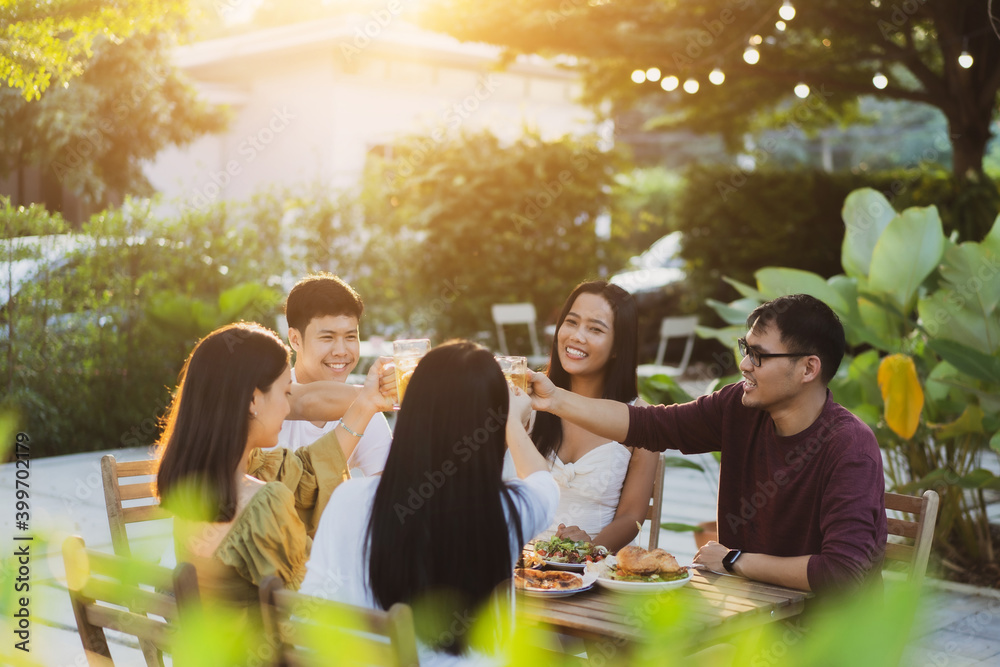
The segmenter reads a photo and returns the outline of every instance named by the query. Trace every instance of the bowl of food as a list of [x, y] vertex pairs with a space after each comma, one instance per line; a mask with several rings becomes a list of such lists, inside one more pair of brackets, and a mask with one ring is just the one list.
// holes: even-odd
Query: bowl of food
[[523, 568], [514, 569], [514, 587], [528, 595], [536, 597], [563, 597], [591, 589], [597, 577], [596, 573], [579, 574], [566, 571], [545, 571]]
[[548, 540], [534, 542], [534, 552], [544, 562], [545, 566], [552, 569], [583, 572], [588, 563], [602, 562], [608, 555], [608, 550], [603, 546], [593, 544], [589, 542], [568, 540], [554, 536]]
[[588, 566], [588, 570], [597, 574], [597, 584], [613, 590], [631, 593], [641, 593], [667, 590], [685, 585], [692, 578], [688, 568], [679, 565], [674, 557], [663, 549], [648, 550], [635, 546], [628, 546], [601, 562]]

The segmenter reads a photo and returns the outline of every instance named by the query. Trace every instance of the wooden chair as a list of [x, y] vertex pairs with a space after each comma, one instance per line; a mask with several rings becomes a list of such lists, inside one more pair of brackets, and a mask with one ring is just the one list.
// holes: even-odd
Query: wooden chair
[[[154, 491], [154, 484], [153, 480], [122, 484], [120, 480], [137, 477], [150, 477], [156, 474], [157, 461], [151, 460], [118, 463], [114, 456], [109, 454], [102, 457], [101, 466], [108, 519], [114, 553], [125, 558], [132, 555], [126, 528], [127, 524], [169, 518], [169, 513], [160, 506]], [[130, 504], [126, 507], [122, 504], [126, 501]]]
[[653, 490], [646, 518], [650, 526], [650, 533], [648, 543], [648, 551], [657, 548], [659, 537], [662, 508], [663, 489], [665, 472], [665, 454], [659, 454], [657, 462]]
[[282, 667], [319, 666], [329, 664], [330, 656], [325, 647], [349, 663], [403, 667], [419, 665], [412, 612], [409, 606], [401, 603], [394, 604], [388, 611], [379, 611], [315, 597], [284, 589], [284, 582], [274, 575], [263, 580], [259, 589], [264, 627], [271, 644], [278, 647], [279, 663]]
[[888, 520], [888, 535], [904, 538], [905, 542], [889, 540], [886, 545], [885, 560], [902, 562], [909, 565], [908, 581], [919, 584], [925, 575], [934, 533], [939, 503], [939, 496], [934, 490], [927, 490], [919, 497], [885, 492], [885, 503], [887, 512], [895, 511], [913, 515], [913, 520], [902, 519], [889, 515]]
[[138, 638], [148, 667], [163, 667], [163, 651], [169, 652], [176, 631], [184, 616], [201, 602], [194, 565], [184, 562], [172, 570], [161, 566], [88, 549], [80, 536], [70, 536], [64, 541], [62, 549], [70, 598], [81, 640], [91, 667], [114, 666], [105, 634], [106, 627]]
[[491, 309], [492, 317], [496, 327], [499, 351], [504, 356], [509, 355], [508, 347], [504, 329], [505, 325], [527, 325], [532, 352], [527, 358], [529, 366], [534, 368], [548, 362], [548, 355], [543, 353], [538, 339], [536, 323], [537, 319], [535, 307], [530, 303], [513, 303], [511, 304], [494, 304]]
[[[662, 320], [660, 330], [660, 340], [655, 362], [651, 364], [638, 365], [637, 372], [640, 377], [647, 377], [659, 374], [664, 374], [672, 376], [680, 376], [684, 374], [688, 366], [693, 348], [698, 319], [695, 315], [687, 317], [667, 317]], [[685, 338], [686, 342], [683, 354], [678, 367], [663, 365], [668, 341], [672, 338]]]

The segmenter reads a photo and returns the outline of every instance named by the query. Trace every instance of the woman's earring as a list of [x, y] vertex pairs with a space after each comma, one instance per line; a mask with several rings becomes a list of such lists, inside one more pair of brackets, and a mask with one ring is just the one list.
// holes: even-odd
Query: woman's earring
[[258, 413], [256, 412], [258, 411], [252, 411], [251, 414], [253, 418], [256, 418]]

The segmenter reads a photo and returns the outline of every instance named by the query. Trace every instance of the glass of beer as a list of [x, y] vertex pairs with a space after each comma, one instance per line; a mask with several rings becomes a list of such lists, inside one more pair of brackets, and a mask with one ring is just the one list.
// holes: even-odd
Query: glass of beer
[[507, 381], [514, 386], [520, 388], [522, 391], [527, 392], [527, 361], [526, 357], [520, 356], [497, 356], [496, 359]]
[[393, 363], [395, 370], [397, 394], [396, 410], [402, 403], [406, 388], [419, 361], [432, 347], [429, 339], [405, 339], [393, 341]]

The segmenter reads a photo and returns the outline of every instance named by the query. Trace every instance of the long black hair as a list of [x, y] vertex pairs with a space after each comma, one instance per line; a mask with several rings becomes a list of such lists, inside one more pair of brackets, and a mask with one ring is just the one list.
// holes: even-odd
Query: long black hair
[[[158, 444], [160, 460], [156, 483], [157, 494], [174, 513], [189, 519], [228, 522], [234, 518], [237, 504], [236, 471], [246, 450], [249, 435], [250, 405], [256, 388], [265, 393], [289, 365], [289, 350], [275, 333], [258, 324], [242, 322], [225, 326], [210, 333], [197, 343], [184, 365], [180, 375], [179, 384], [164, 424], [164, 429]], [[187, 502], [171, 502], [171, 491], [180, 487], [195, 495]], [[206, 509], [215, 516], [192, 515]]]
[[[367, 579], [375, 601], [384, 609], [399, 601], [412, 604], [432, 595], [443, 602], [449, 623], [454, 613], [463, 618], [482, 607], [498, 584], [511, 576], [512, 569], [509, 521], [516, 528], [518, 547], [525, 542], [512, 490], [501, 481], [508, 405], [507, 383], [491, 352], [471, 342], [456, 341], [434, 348], [420, 361], [409, 384], [396, 423], [393, 442], [374, 500], [365, 540], [370, 546]], [[437, 650], [459, 655], [467, 645], [462, 635], [424, 629], [418, 617], [417, 630], [423, 641]]]
[[[626, 402], [633, 401], [638, 395], [637, 367], [638, 353], [638, 311], [635, 301], [627, 291], [605, 281], [592, 281], [579, 284], [568, 297], [559, 316], [551, 350], [547, 375], [556, 386], [570, 390], [571, 378], [561, 363], [558, 347], [558, 333], [579, 295], [585, 293], [595, 294], [603, 298], [610, 306], [613, 312], [613, 342], [612, 353], [607, 363], [602, 398]], [[532, 439], [542, 456], [547, 458], [558, 450], [562, 443], [563, 432], [561, 418], [547, 412], [537, 412], [532, 432]]]

